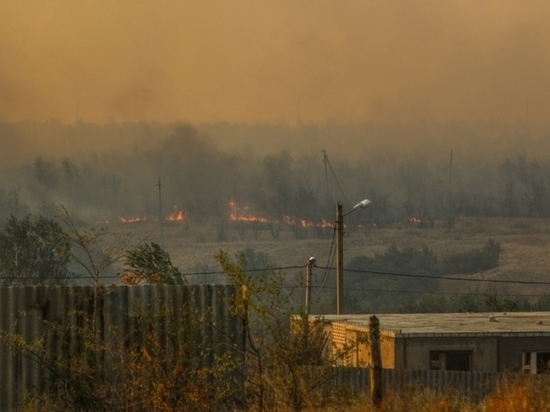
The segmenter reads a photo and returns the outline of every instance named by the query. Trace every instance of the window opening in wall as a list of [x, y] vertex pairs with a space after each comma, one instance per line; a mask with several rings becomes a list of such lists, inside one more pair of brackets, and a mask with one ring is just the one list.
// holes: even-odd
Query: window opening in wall
[[548, 352], [524, 352], [522, 365], [523, 369], [523, 373], [528, 374], [550, 374], [550, 351]]
[[537, 355], [537, 373], [540, 374], [549, 374], [550, 372], [550, 352], [538, 352]]
[[430, 351], [430, 370], [436, 370], [461, 371], [471, 371], [471, 351]]

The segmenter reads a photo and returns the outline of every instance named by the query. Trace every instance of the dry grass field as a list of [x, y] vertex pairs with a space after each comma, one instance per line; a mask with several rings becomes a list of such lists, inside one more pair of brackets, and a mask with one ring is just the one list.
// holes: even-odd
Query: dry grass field
[[400, 412], [404, 411], [413, 412], [529, 412], [533, 411], [545, 412], [550, 410], [550, 393], [548, 389], [549, 381], [547, 375], [538, 375], [536, 379], [524, 376], [503, 375], [496, 389], [484, 399], [473, 399], [451, 391], [445, 391], [438, 393], [417, 388], [412, 388], [397, 392], [393, 392], [386, 395], [378, 407], [373, 406], [368, 397], [343, 410], [350, 412]]
[[[462, 277], [492, 280], [523, 281], [548, 281], [549, 285], [452, 281], [442, 282], [442, 288], [447, 292], [532, 295], [550, 294], [550, 280], [547, 272], [550, 267], [550, 220], [536, 219], [470, 218], [458, 218], [452, 230], [448, 232], [443, 228], [443, 222], [436, 222], [433, 228], [422, 228], [404, 223], [395, 223], [386, 227], [347, 227], [344, 239], [344, 262], [358, 255], [372, 255], [383, 252], [394, 242], [400, 249], [407, 246], [418, 247], [428, 246], [438, 257], [482, 247], [489, 238], [500, 243], [502, 250], [499, 266], [491, 270], [473, 275], [462, 275]], [[267, 225], [259, 226], [249, 222], [194, 221], [189, 219], [179, 222], [167, 222], [163, 228], [162, 240], [158, 223], [117, 224], [117, 229], [134, 232], [136, 238], [161, 243], [170, 254], [173, 262], [185, 274], [204, 270], [215, 271], [219, 269], [213, 257], [221, 250], [227, 251], [231, 257], [246, 248], [266, 253], [270, 261], [281, 267], [305, 265], [309, 256], [316, 256], [318, 266], [327, 266], [330, 256], [334, 229], [327, 228], [321, 231], [311, 228], [302, 231], [298, 237], [290, 226], [281, 226], [278, 238], [274, 237]], [[302, 271], [294, 268], [289, 275], [299, 276]]]

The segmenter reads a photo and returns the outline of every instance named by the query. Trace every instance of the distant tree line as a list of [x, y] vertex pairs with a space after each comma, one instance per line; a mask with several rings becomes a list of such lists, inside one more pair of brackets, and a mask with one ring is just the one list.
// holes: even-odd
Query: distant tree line
[[[162, 178], [163, 201], [167, 210], [175, 205], [194, 219], [214, 218], [220, 221], [228, 216], [230, 200], [272, 221], [315, 222], [333, 218], [335, 205], [338, 200], [347, 208], [366, 197], [373, 201], [372, 213], [354, 216], [347, 224], [374, 223], [379, 225], [400, 220], [427, 229], [439, 221], [451, 230], [456, 216], [550, 217], [550, 133], [542, 126], [535, 130], [539, 135], [510, 133], [502, 124], [488, 128], [460, 125], [442, 125], [419, 127], [330, 126], [295, 129], [282, 127], [206, 126], [142, 124], [70, 125], [45, 123], [0, 126], [1, 137], [22, 135], [29, 139], [44, 135], [55, 145], [75, 146], [73, 150], [60, 156], [52, 149], [22, 163], [5, 163], [4, 179], [0, 181], [0, 219], [6, 219], [11, 215], [22, 217], [31, 212], [52, 217], [58, 204], [80, 212], [83, 219], [113, 221], [124, 215], [158, 215], [158, 177]], [[223, 139], [230, 139], [241, 147], [254, 143], [254, 147], [269, 146], [272, 150], [230, 150], [231, 144]], [[91, 141], [104, 142], [113, 141], [111, 150], [95, 151]], [[335, 150], [329, 153], [330, 167], [324, 161], [321, 151], [327, 145]], [[296, 228], [296, 236], [304, 235]]]

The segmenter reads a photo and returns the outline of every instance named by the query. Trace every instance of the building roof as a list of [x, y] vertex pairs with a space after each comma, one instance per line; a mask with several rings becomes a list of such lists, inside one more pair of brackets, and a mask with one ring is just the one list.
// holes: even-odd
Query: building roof
[[[445, 335], [460, 336], [482, 335], [517, 336], [550, 336], [550, 312], [494, 312], [490, 313], [426, 313], [404, 314], [382, 314], [376, 315], [379, 320], [381, 331], [397, 335], [416, 336], [441, 336]], [[331, 323], [340, 323], [359, 329], [368, 328], [370, 315], [349, 315], [321, 315], [324, 320]]]

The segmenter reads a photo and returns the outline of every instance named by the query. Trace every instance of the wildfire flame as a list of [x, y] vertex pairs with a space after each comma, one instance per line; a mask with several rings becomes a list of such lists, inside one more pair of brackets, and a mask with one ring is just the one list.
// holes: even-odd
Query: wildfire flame
[[[119, 222], [124, 223], [141, 223], [146, 222], [157, 221], [158, 223], [159, 217], [157, 216], [132, 216], [128, 217], [122, 216], [124, 217], [119, 217]], [[183, 221], [186, 217], [186, 213], [182, 210], [175, 204], [172, 209], [171, 213], [167, 214], [164, 218], [165, 221]]]
[[258, 216], [248, 213], [248, 206], [243, 207], [243, 212], [241, 212], [239, 207], [235, 201], [231, 199], [228, 204], [230, 211], [230, 220], [234, 221], [253, 222], [268, 223], [271, 221], [267, 218], [262, 216]]
[[[251, 213], [248, 206], [240, 207], [233, 198], [228, 202], [229, 212], [230, 221], [265, 223], [282, 223], [286, 225], [299, 225], [304, 228], [318, 227], [321, 228], [330, 228], [334, 227], [334, 222], [323, 219], [319, 222], [315, 222], [303, 219], [295, 219], [288, 215], [284, 215], [281, 220], [273, 219], [264, 216]], [[127, 216], [119, 217], [119, 222], [126, 223], [158, 222], [159, 216], [136, 216]], [[164, 217], [164, 221], [182, 221], [186, 219], [187, 215], [184, 210], [180, 209], [177, 205], [174, 205], [171, 212]]]
[[[249, 206], [239, 207], [235, 200], [231, 199], [228, 204], [230, 211], [230, 220], [234, 221], [249, 222], [272, 223], [279, 223], [279, 221], [275, 219], [270, 219], [264, 216], [251, 214], [248, 207]], [[313, 227], [330, 228], [334, 226], [333, 222], [328, 221], [323, 218], [320, 222], [314, 222], [303, 219], [297, 220], [288, 215], [284, 215], [282, 218], [282, 223], [288, 225], [294, 225], [298, 224], [305, 228]]]
[[168, 214], [165, 218], [165, 220], [170, 221], [183, 221], [185, 218], [185, 212], [177, 207], [178, 206], [174, 205], [172, 211], [172, 213]]
[[119, 222], [124, 223], [137, 223], [149, 221], [153, 220], [152, 218], [145, 216], [140, 216], [142, 217], [136, 216], [133, 216], [129, 217], [119, 217]]

